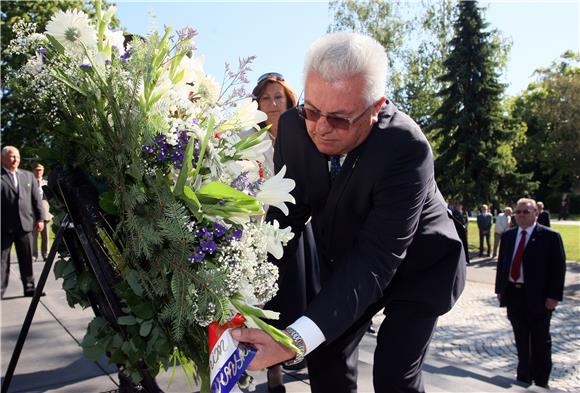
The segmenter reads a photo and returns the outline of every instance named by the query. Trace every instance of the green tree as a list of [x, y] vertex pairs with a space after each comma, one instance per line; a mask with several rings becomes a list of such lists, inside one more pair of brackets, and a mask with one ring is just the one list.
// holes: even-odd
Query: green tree
[[[22, 54], [10, 54], [7, 49], [11, 41], [16, 38], [14, 26], [21, 21], [36, 24], [38, 33], [44, 31], [46, 25], [55, 12], [79, 7], [89, 15], [95, 15], [95, 2], [84, 0], [45, 0], [41, 1], [3, 0], [0, 5], [1, 66], [1, 76], [2, 92], [0, 117], [1, 123], [2, 145], [13, 145], [23, 150], [23, 154], [28, 157], [35, 155], [36, 149], [47, 148], [50, 144], [50, 131], [52, 127], [51, 121], [44, 116], [36, 114], [27, 107], [27, 97], [20, 96], [18, 86], [10, 82], [10, 72], [19, 68], [24, 64], [26, 57]], [[115, 27], [119, 25], [119, 21], [115, 18], [112, 23]], [[103, 7], [108, 6], [108, 2], [103, 0]]]
[[502, 202], [512, 202], [512, 197], [532, 192], [537, 185], [530, 181], [532, 175], [519, 173], [513, 154], [513, 148], [522, 142], [523, 127], [505, 115], [501, 102], [504, 86], [498, 82], [498, 70], [502, 65], [502, 51], [492, 33], [486, 31], [487, 25], [483, 20], [477, 1], [458, 3], [458, 16], [454, 26], [455, 34], [451, 42], [451, 51], [444, 64], [446, 72], [440, 79], [445, 86], [438, 95], [444, 100], [435, 114], [435, 120], [431, 131], [438, 143], [438, 156], [436, 162], [436, 171], [439, 185], [443, 193], [472, 207], [488, 201]]
[[328, 31], [356, 31], [372, 36], [384, 46], [389, 56], [388, 96], [397, 106], [415, 119], [421, 127], [426, 127], [429, 123], [432, 114], [440, 104], [440, 100], [435, 93], [440, 89], [441, 85], [437, 77], [443, 72], [443, 60], [448, 52], [448, 42], [452, 34], [452, 23], [454, 11], [451, 0], [441, 0], [437, 2], [425, 1], [418, 3], [411, 3], [404, 1], [388, 1], [372, 0], [365, 3], [351, 0], [336, 0], [330, 2], [330, 10], [335, 17]]
[[538, 81], [530, 84], [522, 95], [516, 98], [512, 110], [512, 116], [527, 125], [527, 143], [516, 150], [516, 156], [523, 169], [534, 173], [534, 179], [541, 184], [537, 194], [539, 198], [545, 199], [550, 195], [569, 191], [580, 184], [580, 52], [567, 51], [549, 67], [536, 70]]

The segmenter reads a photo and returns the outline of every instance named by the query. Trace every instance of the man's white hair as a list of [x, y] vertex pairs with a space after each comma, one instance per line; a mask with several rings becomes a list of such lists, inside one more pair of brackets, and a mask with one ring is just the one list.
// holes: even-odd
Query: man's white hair
[[15, 153], [19, 154], [19, 150], [16, 147], [12, 146], [6, 146], [2, 148], [1, 152], [1, 156], [3, 157], [7, 157], [10, 151], [14, 151]]
[[367, 106], [375, 102], [385, 95], [385, 91], [388, 67], [388, 61], [386, 52], [383, 46], [373, 38], [359, 33], [347, 32], [329, 33], [315, 41], [310, 47], [306, 57], [304, 68], [304, 80], [308, 77], [309, 72], [313, 71], [319, 74], [325, 81], [332, 82], [348, 79], [361, 74], [367, 83], [365, 87]]

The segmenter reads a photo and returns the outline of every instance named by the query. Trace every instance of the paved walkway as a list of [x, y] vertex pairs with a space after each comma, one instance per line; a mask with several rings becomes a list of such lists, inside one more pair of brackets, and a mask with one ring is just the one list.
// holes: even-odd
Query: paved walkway
[[[519, 385], [514, 379], [516, 357], [510, 325], [505, 316], [505, 309], [498, 308], [493, 289], [495, 261], [476, 258], [468, 269], [468, 283], [465, 291], [455, 308], [440, 319], [424, 367], [427, 392], [546, 392], [542, 388]], [[69, 309], [64, 292], [51, 273], [45, 290], [47, 294], [41, 300], [14, 376], [9, 392], [65, 392], [94, 393], [115, 391], [118, 387], [116, 372], [105, 360], [95, 363], [85, 360], [78, 345], [92, 316], [91, 310]], [[558, 308], [552, 320], [554, 368], [550, 382], [551, 391], [580, 392], [580, 371], [578, 365], [580, 357], [580, 305], [580, 263], [569, 263], [566, 284], [566, 299]], [[17, 264], [11, 264], [12, 272], [6, 299], [1, 302], [1, 335], [2, 377], [5, 372], [30, 301], [22, 297]], [[359, 364], [359, 392], [372, 392], [372, 367], [375, 336], [367, 333], [361, 344]], [[159, 384], [165, 392], [189, 392], [197, 390], [185, 383], [178, 369], [174, 381], [169, 387], [170, 373], [158, 376]], [[285, 375], [288, 392], [309, 392], [308, 380], [306, 372], [295, 372]], [[258, 393], [266, 392], [264, 373], [255, 373]], [[37, 263], [33, 266], [38, 278], [44, 263]], [[376, 315], [375, 326], [380, 323], [381, 315]]]

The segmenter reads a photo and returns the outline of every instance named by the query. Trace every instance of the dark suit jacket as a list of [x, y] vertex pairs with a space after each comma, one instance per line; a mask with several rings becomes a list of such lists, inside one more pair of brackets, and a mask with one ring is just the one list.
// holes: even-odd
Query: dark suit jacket
[[[529, 239], [524, 252], [522, 264], [523, 264], [524, 285], [528, 310], [538, 312], [545, 310], [545, 303], [546, 297], [562, 301], [566, 267], [565, 262], [565, 253], [561, 237], [558, 233], [544, 226], [537, 224]], [[512, 260], [518, 228], [516, 227], [504, 232], [500, 246], [496, 276], [495, 292], [501, 295], [500, 306], [504, 307], [506, 303], [505, 293], [509, 278]]]
[[16, 172], [18, 180], [18, 191], [15, 187], [8, 172], [2, 167], [1, 184], [1, 206], [2, 210], [1, 219], [1, 225], [3, 233], [22, 231], [29, 232], [33, 230], [36, 222], [45, 219], [45, 218], [37, 182], [32, 173], [28, 171], [19, 169]]
[[[281, 227], [292, 226], [294, 232], [300, 232], [311, 215], [320, 262], [322, 291], [314, 298], [305, 314], [319, 326], [328, 341], [332, 341], [363, 316], [371, 315], [387, 304], [411, 315], [434, 316], [443, 314], [451, 308], [463, 290], [465, 278], [465, 256], [457, 232], [435, 183], [431, 148], [417, 124], [391, 104], [387, 104], [382, 109], [378, 120], [366, 141], [348, 154], [337, 178], [331, 184], [327, 157], [318, 151], [307, 133], [304, 120], [292, 109], [283, 114], [280, 120], [274, 158], [276, 171], [286, 164], [286, 176], [297, 181], [293, 193], [297, 204], [289, 206], [290, 214], [286, 218], [278, 209], [270, 208], [267, 218], [279, 220]], [[285, 252], [292, 252], [293, 245], [289, 244]]]

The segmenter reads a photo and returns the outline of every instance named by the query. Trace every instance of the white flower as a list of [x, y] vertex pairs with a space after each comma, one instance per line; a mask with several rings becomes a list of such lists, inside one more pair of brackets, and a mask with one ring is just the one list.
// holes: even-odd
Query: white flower
[[68, 50], [74, 53], [83, 54], [83, 45], [88, 49], [96, 48], [97, 40], [96, 31], [91, 25], [88, 17], [84, 12], [76, 10], [67, 10], [66, 12], [60, 11], [53, 15], [46, 28], [46, 33], [52, 36]]
[[105, 31], [105, 39], [106, 41], [105, 46], [109, 46], [112, 50], [114, 47], [118, 51], [118, 55], [121, 56], [125, 53], [124, 44], [125, 39], [124, 35], [122, 31], [117, 31], [113, 32], [107, 29]]
[[194, 83], [195, 93], [211, 105], [215, 104], [219, 98], [220, 89], [219, 85], [212, 76], [203, 75], [205, 76], [197, 79]]
[[295, 236], [291, 231], [291, 227], [287, 227], [283, 229], [280, 228], [277, 220], [275, 220], [271, 223], [265, 223], [263, 227], [263, 232], [266, 237], [267, 251], [277, 259], [280, 259], [283, 255], [283, 246]]
[[35, 75], [39, 74], [44, 66], [42, 55], [40, 52], [37, 52], [35, 56], [30, 58], [24, 66], [24, 70], [28, 72], [33, 75]]
[[220, 128], [227, 129], [236, 129], [243, 130], [253, 128], [259, 129], [258, 124], [267, 120], [267, 115], [258, 109], [258, 103], [249, 97], [242, 100], [236, 105], [237, 113], [225, 122]]
[[255, 161], [245, 160], [238, 160], [234, 161], [227, 161], [224, 165], [226, 170], [231, 177], [232, 178], [237, 178], [242, 172], [247, 174], [248, 181], [252, 183], [258, 181], [260, 178], [260, 168], [259, 164]]
[[285, 179], [284, 177], [286, 170], [286, 166], [283, 166], [277, 174], [267, 180], [261, 185], [260, 190], [257, 194], [256, 197], [261, 203], [277, 207], [279, 209], [286, 215], [290, 212], [284, 202], [296, 203], [293, 197], [290, 193], [295, 187], [295, 181], [292, 179]]

